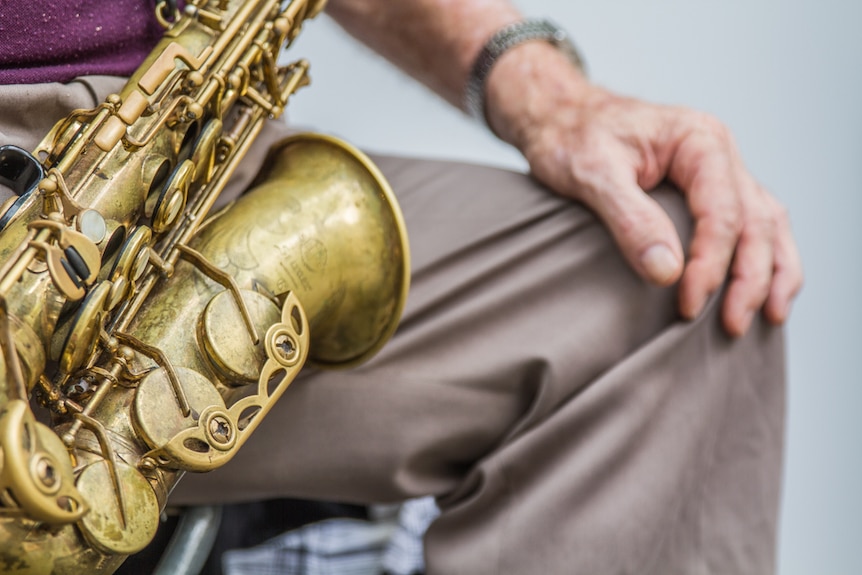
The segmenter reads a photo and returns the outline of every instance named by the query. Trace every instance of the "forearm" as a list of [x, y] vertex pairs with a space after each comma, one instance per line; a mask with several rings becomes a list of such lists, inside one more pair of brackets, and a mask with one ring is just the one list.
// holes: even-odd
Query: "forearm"
[[490, 36], [500, 28], [521, 18], [519, 12], [505, 0], [329, 0], [328, 13], [352, 35], [425, 84], [451, 103], [460, 107], [464, 88], [473, 59]]
[[[330, 0], [328, 11], [348, 32], [433, 90], [456, 107], [463, 108], [464, 90], [470, 70], [480, 49], [496, 31], [523, 18], [518, 10], [506, 0]], [[531, 116], [543, 114], [549, 110], [547, 94], [573, 94], [579, 92], [575, 84], [584, 82], [583, 78], [565, 58], [546, 42], [532, 42], [512, 49], [500, 58], [487, 79], [487, 109], [489, 124], [504, 139], [518, 146], [523, 125], [529, 125]]]

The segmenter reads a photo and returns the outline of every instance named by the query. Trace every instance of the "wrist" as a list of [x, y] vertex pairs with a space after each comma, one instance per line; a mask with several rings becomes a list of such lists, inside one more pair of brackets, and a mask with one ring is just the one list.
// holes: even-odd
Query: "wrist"
[[550, 43], [539, 41], [532, 41], [514, 47], [499, 58], [487, 76], [485, 83], [484, 114], [489, 127], [498, 137], [522, 150], [531, 131], [536, 127], [561, 120], [560, 114], [577, 115], [590, 97], [591, 85], [582, 70], [575, 65], [568, 56]]

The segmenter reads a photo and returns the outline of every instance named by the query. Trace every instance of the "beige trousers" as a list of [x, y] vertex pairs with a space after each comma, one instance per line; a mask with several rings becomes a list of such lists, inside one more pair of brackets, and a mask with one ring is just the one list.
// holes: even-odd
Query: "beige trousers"
[[[757, 320], [745, 338], [730, 340], [720, 328], [718, 297], [696, 321], [682, 321], [676, 311], [676, 290], [645, 285], [625, 264], [604, 228], [581, 205], [554, 196], [522, 174], [464, 164], [375, 157], [398, 195], [410, 233], [414, 281], [401, 326], [391, 342], [370, 362], [349, 372], [304, 371], [233, 462], [212, 473], [185, 477], [172, 496], [175, 503], [234, 501], [290, 496], [354, 502], [381, 502], [428, 494], [436, 495], [443, 511], [426, 536], [428, 574], [586, 574], [685, 574], [756, 575], [774, 572], [783, 434], [784, 378], [782, 333]], [[75, 107], [92, 106], [111, 86], [99, 79], [67, 86], [0, 87], [0, 142], [31, 148], [53, 120]], [[675, 221], [683, 240], [690, 235], [690, 222], [681, 196], [664, 186], [653, 193]], [[252, 153], [244, 177], [253, 174], [261, 150]]]

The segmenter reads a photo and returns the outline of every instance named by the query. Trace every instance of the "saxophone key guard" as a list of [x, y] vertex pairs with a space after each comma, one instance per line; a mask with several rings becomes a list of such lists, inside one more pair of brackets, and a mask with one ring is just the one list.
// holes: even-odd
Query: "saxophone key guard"
[[183, 368], [177, 368], [183, 388], [188, 398], [193, 414], [183, 418], [178, 406], [171, 414], [157, 408], [164, 405], [164, 395], [171, 392], [170, 384], [163, 369], [158, 369], [144, 379], [139, 386], [134, 408], [134, 422], [139, 433], [153, 449], [148, 456], [168, 467], [197, 472], [210, 471], [227, 463], [241, 447], [270, 410], [299, 372], [308, 355], [309, 336], [307, 319], [296, 297], [288, 292], [282, 309], [281, 322], [271, 325], [264, 339], [267, 358], [259, 373], [256, 390], [226, 408], [214, 385], [198, 372]]
[[[36, 421], [26, 401], [17, 399], [9, 401], [0, 415], [0, 496], [5, 506], [22, 509], [36, 520], [51, 524], [67, 524], [80, 519], [90, 508], [75, 487], [73, 471], [65, 447], [59, 437], [48, 427]], [[19, 461], [24, 461], [25, 465], [14, 465]]]

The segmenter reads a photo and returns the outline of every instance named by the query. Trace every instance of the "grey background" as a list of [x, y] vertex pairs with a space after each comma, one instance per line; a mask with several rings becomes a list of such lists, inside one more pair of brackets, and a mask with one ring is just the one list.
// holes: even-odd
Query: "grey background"
[[[856, 331], [862, 320], [860, 259], [862, 200], [862, 76], [860, 72], [862, 3], [849, 1], [705, 0], [609, 0], [605, 2], [522, 0], [516, 3], [529, 15], [553, 17], [571, 32], [586, 56], [593, 80], [620, 92], [659, 102], [682, 104], [711, 112], [730, 125], [751, 170], [789, 209], [806, 268], [807, 283], [795, 309], [789, 329], [790, 384], [787, 455], [780, 551], [781, 575], [811, 574], [862, 574], [862, 468], [858, 440], [862, 434], [862, 389], [853, 357], [862, 355]], [[407, 78], [349, 40], [331, 21], [320, 19], [311, 23], [289, 56], [308, 56], [312, 61], [313, 86], [295, 97], [289, 109], [293, 122], [337, 134], [368, 150], [456, 158], [524, 168], [519, 156]]]

